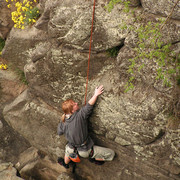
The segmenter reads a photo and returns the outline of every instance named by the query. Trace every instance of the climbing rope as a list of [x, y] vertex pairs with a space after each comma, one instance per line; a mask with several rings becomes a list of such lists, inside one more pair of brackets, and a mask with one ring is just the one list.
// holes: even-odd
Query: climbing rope
[[88, 84], [89, 75], [90, 61], [91, 47], [92, 39], [93, 25], [94, 20], [95, 6], [95, 0], [94, 0], [93, 11], [92, 18], [91, 33], [90, 39], [89, 52], [88, 62], [87, 73], [86, 85], [85, 98], [85, 105], [86, 103], [87, 92]]

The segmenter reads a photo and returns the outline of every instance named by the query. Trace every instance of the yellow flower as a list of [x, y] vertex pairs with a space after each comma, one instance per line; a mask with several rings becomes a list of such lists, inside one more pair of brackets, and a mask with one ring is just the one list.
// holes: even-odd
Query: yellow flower
[[7, 7], [10, 8], [11, 6], [11, 4], [8, 4]]
[[21, 13], [21, 7], [19, 7], [18, 9], [17, 7], [17, 11], [20, 15]]
[[6, 64], [1, 64], [0, 67], [0, 69], [6, 70], [8, 67]]
[[26, 7], [22, 7], [22, 11], [27, 11], [27, 8]]
[[5, 63], [3, 66], [4, 70], [8, 69], [7, 68], [7, 65]]
[[15, 5], [15, 7], [17, 7], [21, 6], [19, 2], [18, 1]]
[[29, 2], [30, 3], [29, 1], [28, 1], [25, 6], [28, 7], [30, 6]]
[[15, 11], [11, 13], [12, 17], [17, 17], [18, 15], [19, 14]]
[[22, 15], [19, 17], [20, 22], [21, 21], [23, 21], [23, 19], [24, 19]]
[[[11, 19], [13, 20], [14, 24], [14, 28], [18, 28], [23, 29], [25, 28], [24, 23], [25, 25], [25, 19], [28, 19], [30, 25], [31, 24], [36, 22], [36, 20], [35, 19], [27, 18], [25, 11], [26, 12], [31, 13], [32, 15], [33, 11], [32, 10], [34, 6], [34, 5], [32, 4], [37, 2], [37, 0], [17, 0], [19, 1], [15, 0], [6, 0], [6, 2], [16, 2], [14, 3], [7, 3], [9, 4], [8, 7], [12, 7], [14, 5], [16, 9], [16, 10], [11, 13]], [[36, 12], [38, 15], [39, 11], [39, 10], [37, 10]]]

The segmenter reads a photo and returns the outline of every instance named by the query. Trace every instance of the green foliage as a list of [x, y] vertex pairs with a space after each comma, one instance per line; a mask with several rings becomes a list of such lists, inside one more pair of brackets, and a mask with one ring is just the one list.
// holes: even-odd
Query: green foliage
[[[176, 69], [170, 68], [168, 67], [171, 63], [174, 60], [170, 57], [171, 49], [170, 51], [171, 44], [169, 44], [163, 45], [163, 43], [160, 39], [162, 35], [161, 36], [160, 27], [161, 23], [156, 23], [150, 22], [146, 25], [142, 25], [138, 28], [133, 30], [137, 33], [138, 40], [137, 45], [137, 46], [134, 50], [136, 54], [136, 57], [130, 60], [131, 61], [131, 65], [129, 66], [128, 73], [130, 74], [130, 78], [131, 80], [132, 74], [134, 78], [136, 72], [140, 72], [144, 67], [146, 65], [142, 62], [144, 61], [151, 60], [155, 61], [158, 66], [156, 80], [162, 80], [164, 85], [164, 86], [169, 87], [171, 86], [169, 79], [171, 75], [177, 74], [176, 73]], [[137, 63], [141, 63], [139, 67], [137, 67]], [[150, 49], [148, 52], [148, 48]]]
[[118, 0], [111, 0], [106, 7], [105, 5], [105, 9], [106, 8], [108, 12], [111, 12], [114, 7], [116, 4], [121, 3], [125, 6], [124, 7], [123, 11], [125, 12], [129, 12], [130, 11], [129, 7], [130, 1]]
[[25, 0], [21, 1], [11, 0], [6, 0], [7, 4], [8, 2], [7, 7], [14, 11], [11, 12], [11, 18], [14, 23], [14, 26], [15, 28], [24, 29], [26, 24], [32, 24], [36, 22], [37, 18], [39, 15], [39, 10], [36, 8], [34, 8], [35, 6], [38, 2], [37, 0]]
[[25, 18], [26, 16], [25, 22], [28, 24], [32, 24], [37, 21], [35, 20], [38, 19], [39, 15], [40, 17], [39, 10], [37, 7], [35, 7], [32, 9], [28, 8], [26, 12], [25, 13]]
[[23, 71], [17, 67], [16, 68], [13, 64], [9, 64], [8, 66], [14, 73], [15, 71], [15, 73], [20, 81], [26, 85], [28, 85], [28, 82], [25, 76], [25, 75], [24, 71]]
[[109, 11], [107, 12], [111, 12], [111, 11], [117, 3], [122, 3], [122, 0], [112, 0], [108, 3], [107, 7], [106, 5], [105, 8]]
[[136, 56], [133, 58], [129, 59], [130, 63], [130, 64], [127, 71], [129, 74], [129, 79], [125, 86], [125, 92], [127, 92], [132, 89], [134, 88], [133, 82], [134, 82], [136, 78], [136, 74], [140, 72], [144, 68], [146, 63], [143, 63], [150, 60], [156, 63], [157, 69], [156, 81], [157, 80], [162, 80], [164, 85], [164, 86], [169, 87], [171, 86], [170, 79], [172, 77], [177, 77], [178, 86], [180, 83], [180, 79], [179, 75], [180, 67], [180, 59], [179, 55], [178, 58], [172, 57], [172, 53], [175, 57], [175, 53], [171, 50], [171, 44], [165, 44], [161, 41], [162, 37], [161, 28], [165, 20], [164, 19], [160, 19], [156, 22], [150, 21], [147, 23], [143, 23], [142, 25], [143, 16], [135, 16], [134, 10], [130, 10], [129, 5], [130, 1], [115, 0], [111, 0], [107, 6], [106, 7], [107, 11], [111, 11], [117, 3], [122, 3], [123, 6], [124, 4], [124, 12], [129, 13], [131, 12], [131, 17], [135, 20], [133, 21], [141, 24], [138, 28], [133, 24], [129, 24], [129, 25], [125, 22], [122, 23], [120, 27], [122, 30], [127, 29], [134, 32], [137, 36], [137, 41], [138, 39], [137, 46], [132, 50], [135, 52]]
[[108, 56], [111, 57], [117, 57], [118, 54], [120, 49], [122, 46], [123, 45], [120, 45], [109, 49], [106, 51]]
[[28, 83], [26, 79], [24, 71], [23, 71], [19, 69], [17, 69], [16, 72], [18, 76], [20, 81], [26, 85], [28, 85]]
[[124, 1], [123, 4], [124, 4], [124, 8], [123, 11], [127, 13], [130, 11], [129, 6], [130, 2], [128, 1]]

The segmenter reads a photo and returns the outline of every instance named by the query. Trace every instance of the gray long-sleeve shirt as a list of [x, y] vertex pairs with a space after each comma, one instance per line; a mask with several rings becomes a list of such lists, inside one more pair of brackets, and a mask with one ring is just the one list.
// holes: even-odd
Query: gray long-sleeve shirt
[[65, 122], [60, 122], [57, 129], [58, 135], [66, 134], [65, 135], [66, 139], [68, 140], [68, 144], [70, 148], [73, 148], [72, 144], [79, 145], [83, 144], [86, 141], [85, 145], [82, 146], [77, 148], [77, 150], [82, 151], [86, 151], [90, 149], [94, 144], [94, 143], [90, 137], [88, 135], [88, 124], [87, 120], [91, 113], [93, 109], [93, 106], [87, 103], [87, 104], [80, 109], [73, 113], [69, 118], [65, 119]]

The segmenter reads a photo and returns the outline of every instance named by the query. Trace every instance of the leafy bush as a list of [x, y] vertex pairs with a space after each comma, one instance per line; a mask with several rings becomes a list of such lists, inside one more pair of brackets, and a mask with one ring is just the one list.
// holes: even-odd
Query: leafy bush
[[166, 20], [160, 19], [156, 22], [151, 21], [146, 24], [141, 22], [146, 19], [142, 16], [135, 16], [134, 10], [130, 10], [129, 5], [129, 1], [117, 0], [111, 0], [107, 6], [106, 7], [107, 11], [111, 11], [114, 6], [118, 3], [122, 3], [124, 7], [124, 12], [129, 13], [130, 17], [134, 18], [134, 23], [138, 22], [141, 24], [139, 28], [133, 25], [135, 24], [127, 24], [125, 21], [120, 27], [122, 30], [127, 29], [134, 32], [136, 34], [137, 38], [137, 43], [136, 47], [133, 48], [134, 54], [136, 54], [134, 58], [129, 59], [130, 64], [127, 71], [129, 74], [129, 79], [125, 87], [125, 92], [129, 91], [129, 90], [134, 88], [133, 82], [137, 79], [136, 78], [137, 74], [145, 67], [147, 63], [146, 62], [150, 60], [153, 62], [155, 62], [157, 67], [157, 71], [156, 80], [162, 80], [165, 86], [171, 86], [171, 85], [170, 81], [171, 77], [176, 77], [179, 85], [180, 81], [179, 75], [180, 67], [180, 57], [177, 57], [173, 51], [171, 49], [172, 44], [164, 44], [161, 39], [162, 39], [162, 35], [161, 31], [167, 21], [170, 17], [167, 17]]
[[28, 9], [25, 13], [25, 15], [26, 19], [24, 21], [28, 24], [32, 24], [36, 22], [36, 20], [39, 16], [39, 9], [36, 7], [32, 8], [34, 9]]
[[19, 80], [26, 85], [28, 85], [28, 82], [25, 76], [24, 70], [23, 72], [22, 70], [18, 68], [13, 66], [14, 65], [10, 65], [10, 67], [17, 75]]

